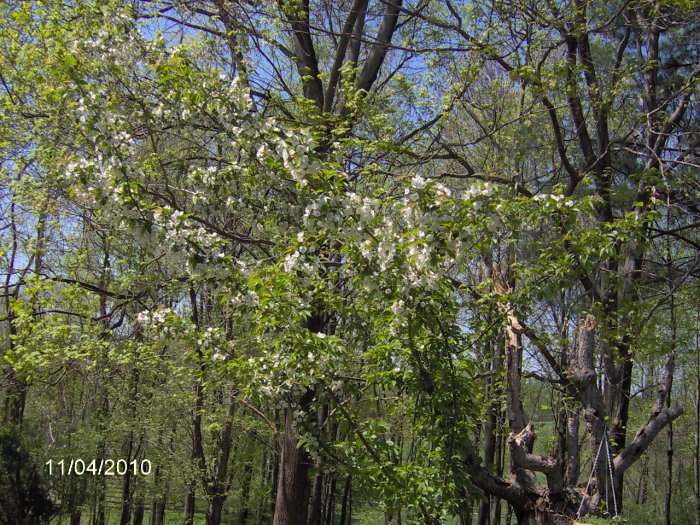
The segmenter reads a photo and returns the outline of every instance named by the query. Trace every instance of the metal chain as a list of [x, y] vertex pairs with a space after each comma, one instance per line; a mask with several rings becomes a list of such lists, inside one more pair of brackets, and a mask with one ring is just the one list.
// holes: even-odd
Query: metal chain
[[577, 514], [577, 519], [581, 517], [581, 511], [583, 507], [585, 499], [589, 489], [590, 484], [592, 480], [597, 467], [600, 456], [607, 432], [604, 432], [604, 435], [599, 447], [595, 460], [593, 464], [592, 471], [583, 494], [582, 500], [579, 508]]
[[607, 456], [609, 469], [610, 481], [611, 488], [612, 488], [615, 517], [618, 516], [618, 510], [613, 472], [612, 453], [611, 447], [609, 441], [607, 437], [607, 428], [605, 431], [604, 438], [606, 445]]

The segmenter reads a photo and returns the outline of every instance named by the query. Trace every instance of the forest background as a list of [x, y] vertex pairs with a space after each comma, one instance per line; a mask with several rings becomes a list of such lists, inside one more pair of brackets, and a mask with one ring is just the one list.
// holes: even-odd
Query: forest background
[[566, 524], [585, 513], [633, 523], [700, 524], [700, 373], [698, 111], [700, 36], [698, 5], [694, 0], [339, 0], [7, 1], [0, 6], [0, 328], [0, 524], [194, 524], [346, 525], [352, 523]]

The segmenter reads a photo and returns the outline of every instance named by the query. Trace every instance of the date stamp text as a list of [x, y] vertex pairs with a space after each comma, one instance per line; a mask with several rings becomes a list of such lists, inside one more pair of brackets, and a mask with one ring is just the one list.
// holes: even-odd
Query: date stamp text
[[85, 460], [78, 458], [71, 459], [49, 460], [44, 464], [47, 467], [49, 476], [81, 476], [85, 475], [100, 476], [116, 476], [135, 475], [148, 476], [151, 472], [152, 467], [150, 461], [146, 459], [128, 461], [124, 459], [97, 459]]

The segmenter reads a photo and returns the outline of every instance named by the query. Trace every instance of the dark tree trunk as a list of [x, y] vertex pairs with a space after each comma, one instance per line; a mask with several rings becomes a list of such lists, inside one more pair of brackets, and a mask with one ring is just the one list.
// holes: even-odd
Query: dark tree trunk
[[[665, 502], [665, 521], [666, 525], [671, 525], [671, 510], [673, 482], [673, 458], [674, 454], [673, 431], [673, 423], [669, 422], [667, 430], [668, 435], [667, 454], [667, 472]], [[673, 351], [675, 352], [677, 333], [675, 304], [674, 295], [673, 297], [674, 290], [671, 288], [670, 309], [671, 335], [673, 347]], [[671, 271], [671, 256], [669, 248], [668, 259], [669, 282], [672, 282]], [[669, 386], [666, 403], [668, 409], [671, 405], [671, 386]]]
[[307, 525], [320, 525], [322, 505], [323, 478], [324, 480], [320, 460], [317, 465], [318, 471], [314, 477], [313, 483], [311, 500], [309, 508], [309, 514], [307, 522]]
[[[309, 514], [309, 500], [312, 486], [309, 473], [312, 462], [311, 458], [303, 446], [299, 446], [299, 438], [293, 427], [293, 415], [290, 409], [285, 409], [285, 431], [282, 443], [279, 465], [273, 521], [273, 525], [307, 525]], [[304, 323], [304, 328], [313, 333], [322, 333], [326, 324], [326, 315], [320, 313], [312, 316]], [[308, 388], [299, 401], [299, 405], [305, 413], [309, 413], [316, 392]]]
[[[463, 511], [459, 517], [459, 525], [472, 525], [473, 521], [473, 504], [471, 501], [465, 505]], [[488, 513], [485, 518], [488, 519]]]
[[336, 478], [333, 474], [329, 474], [326, 488], [325, 507], [323, 521], [323, 525], [333, 525], [335, 512], [335, 502], [336, 482]]
[[195, 510], [196, 499], [195, 498], [196, 484], [196, 480], [191, 480], [189, 485], [187, 494], [185, 500], [183, 521], [184, 525], [193, 525]]
[[[122, 498], [121, 525], [128, 525], [131, 519], [133, 490], [132, 477], [132, 469], [128, 468], [122, 478]], [[139, 383], [139, 371], [138, 364], [134, 361], [132, 371], [129, 382], [129, 396], [127, 401], [129, 409], [129, 417], [135, 425], [137, 422], [137, 398]], [[128, 463], [137, 457], [140, 451], [142, 442], [140, 442], [135, 446], [135, 439], [134, 430], [131, 430], [124, 448], [124, 457]], [[138, 332], [135, 339], [139, 342], [142, 338]]]
[[[324, 490], [327, 480], [322, 471], [322, 460], [320, 457], [316, 463], [317, 472], [314, 477], [308, 516], [307, 525], [321, 525], [324, 518]], [[319, 411], [317, 419], [318, 423], [318, 428], [324, 428], [328, 414], [328, 405], [323, 405]]]
[[151, 505], [149, 525], [163, 525], [166, 503], [167, 505], [168, 493], [168, 484], [161, 488], [162, 475], [161, 474], [161, 468], [157, 465], [154, 472], [154, 485], [156, 486], [156, 490], [162, 491], [153, 498]]
[[[233, 442], [232, 425], [232, 421], [235, 405], [233, 401], [233, 393], [230, 393], [229, 404], [227, 410], [227, 418], [223, 428], [216, 441], [218, 449], [216, 459], [216, 466], [213, 472], [212, 476], [207, 475], [205, 469], [199, 468], [202, 475], [202, 482], [207, 488], [207, 494], [209, 498], [209, 503], [207, 511], [207, 525], [220, 525], [223, 506], [227, 498], [228, 490], [230, 487], [230, 478], [228, 474], [228, 466]], [[203, 456], [200, 456], [200, 465], [203, 465]], [[200, 441], [200, 455], [202, 452]]]
[[[494, 462], [497, 437], [496, 433], [497, 413], [497, 408], [492, 402], [489, 408], [488, 416], [484, 430], [484, 467], [490, 471], [493, 471]], [[476, 525], [488, 525], [491, 511], [491, 499], [487, 493], [479, 503]], [[498, 399], [493, 395], [492, 388], [492, 379], [487, 379], [487, 399]], [[491, 375], [495, 374], [495, 369], [492, 365], [491, 370]]]
[[93, 516], [93, 525], [105, 525], [106, 521], [105, 516], [105, 500], [106, 496], [105, 477], [98, 476], [97, 485], [97, 490], [95, 498], [95, 504]]
[[648, 492], [648, 483], [649, 467], [648, 462], [649, 460], [647, 456], [642, 458], [641, 465], [641, 470], [640, 477], [639, 488], [636, 501], [638, 505], [645, 505], [647, 500]]
[[[499, 427], [496, 444], [495, 459], [497, 470], [496, 474], [500, 477], [503, 476], [505, 464], [505, 456], [503, 452], [505, 448], [505, 434], [502, 430], [503, 410], [499, 411]], [[491, 497], [491, 525], [500, 525], [502, 512], [501, 509], [501, 498], [493, 495]]]
[[210, 499], [207, 509], [206, 517], [206, 521], [207, 525], [219, 525], [221, 524], [223, 508], [226, 497], [225, 495], [216, 495]]
[[[498, 431], [498, 419], [500, 408], [499, 404], [494, 400], [498, 399], [498, 394], [494, 391], [495, 387], [495, 377], [502, 371], [503, 365], [503, 342], [502, 338], [498, 338], [494, 345], [493, 352], [489, 352], [493, 355], [490, 368], [490, 373], [486, 381], [487, 394], [487, 398], [493, 400], [490, 404], [487, 421], [484, 430], [484, 466], [493, 473], [494, 469], [499, 438]], [[479, 503], [476, 525], [488, 525], [492, 512], [493, 506], [499, 503], [494, 498], [487, 494]]]
[[279, 482], [280, 465], [282, 460], [281, 458], [281, 454], [276, 453], [272, 459], [273, 464], [272, 469], [271, 499], [270, 500], [270, 515], [274, 518], [276, 508], [277, 494]]
[[342, 501], [341, 505], [341, 509], [339, 525], [346, 525], [346, 519], [349, 513], [348, 511], [349, 507], [349, 502], [351, 490], [351, 478], [349, 475], [346, 479], [344, 488]]
[[[122, 478], [122, 505], [120, 523], [122, 525], [129, 525], [131, 518], [131, 499], [132, 495], [131, 478], [131, 469], [127, 469], [126, 473]], [[133, 445], [133, 433], [128, 440], [126, 450], [126, 454], [127, 462], [131, 461], [131, 457]]]
[[292, 426], [292, 415], [288, 411], [286, 415], [286, 430], [283, 441], [279, 472], [273, 525], [307, 525], [308, 513], [308, 504], [311, 487], [309, 472], [311, 465], [311, 459], [303, 447], [298, 446], [298, 438]]
[[135, 504], [133, 516], [132, 525], [143, 525], [144, 513], [145, 509], [144, 508], [144, 502], [140, 497]]
[[167, 495], [158, 503], [156, 511], [156, 521], [155, 525], [164, 525], [165, 521], [165, 516], [167, 501]]

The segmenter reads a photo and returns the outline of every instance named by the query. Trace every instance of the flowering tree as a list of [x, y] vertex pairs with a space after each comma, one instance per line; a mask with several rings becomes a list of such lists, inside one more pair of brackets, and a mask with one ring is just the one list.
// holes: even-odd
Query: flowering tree
[[[122, 451], [128, 459], [159, 458], [152, 484], [126, 475], [121, 481], [121, 523], [143, 519], [145, 494], [153, 498], [152, 520], [163, 520], [168, 491], [185, 494], [184, 521], [192, 524], [198, 495], [206, 500], [207, 524], [218, 525], [232, 500], [243, 524], [255, 507], [260, 522], [271, 505], [274, 525], [331, 523], [338, 480], [344, 482], [341, 523], [348, 522], [352, 488], [384, 503], [385, 519], [439, 523], [455, 515], [467, 523], [478, 491], [508, 501], [520, 523], [547, 523], [603, 508], [606, 485], [620, 502], [623, 474], [682, 410], [669, 405], [675, 355], [672, 351], [650, 416], [630, 442], [626, 441], [634, 354], [644, 350], [633, 329], [643, 330], [663, 301], [638, 319], [633, 306], [648, 301], [643, 269], [647, 256], [655, 254], [654, 227], [667, 237], [691, 227], [670, 212], [670, 200], [690, 182], [684, 167], [693, 130], [683, 120], [696, 84], [669, 82], [666, 101], [651, 96], [653, 78], [644, 77], [637, 91], [647, 93], [646, 114], [665, 115], [644, 125], [628, 115], [630, 97], [618, 85], [635, 80], [630, 37], [655, 32], [643, 8], [634, 20], [617, 15], [620, 41], [610, 79], [611, 100], [601, 98], [589, 34], [581, 29], [588, 7], [545, 27], [541, 34], [520, 36], [529, 6], [492, 6], [486, 11], [448, 2], [357, 2], [335, 5], [304, 2], [146, 2], [127, 8], [120, 2], [49, 2], [6, 7], [8, 30], [3, 38], [3, 159], [8, 228], [2, 230], [5, 261], [6, 417], [21, 425], [26, 398], [38, 377], [65, 398], [77, 367], [95, 387], [80, 414], [94, 413], [96, 430], [71, 450]], [[552, 454], [535, 455], [535, 432], [528, 415], [528, 375], [558, 397], [557, 442]], [[597, 468], [591, 488], [581, 487], [582, 435], [595, 453], [610, 427], [612, 469]], [[52, 442], [67, 448], [80, 419], [68, 401], [60, 401], [60, 423], [46, 416]], [[507, 421], [511, 477], [497, 471], [498, 417]], [[106, 481], [94, 481], [95, 523], [105, 523]], [[637, 127], [652, 153], [621, 133], [611, 138], [612, 125]], [[411, 85], [400, 69], [427, 65], [446, 76], [425, 75]], [[695, 264], [678, 257], [681, 273], [668, 278], [679, 288], [694, 276]], [[64, 492], [83, 495], [69, 505], [77, 522], [88, 492], [76, 483]], [[506, 22], [514, 12], [516, 19], [476, 39], [492, 16]], [[283, 56], [297, 67], [293, 75], [276, 68]], [[594, 32], [602, 50], [610, 47], [610, 33]], [[474, 61], [464, 68], [450, 57], [466, 52]], [[669, 175], [665, 204], [659, 189], [661, 174]], [[478, 511], [480, 524], [490, 519], [485, 500]], [[428, 99], [439, 104], [437, 115], [427, 118]], [[558, 6], [539, 6], [557, 20]], [[656, 63], [642, 52], [645, 68]], [[81, 246], [73, 255], [61, 246]], [[559, 91], [558, 72], [568, 88]], [[556, 29], [564, 40], [549, 41]], [[693, 208], [680, 196], [675, 204]]]

